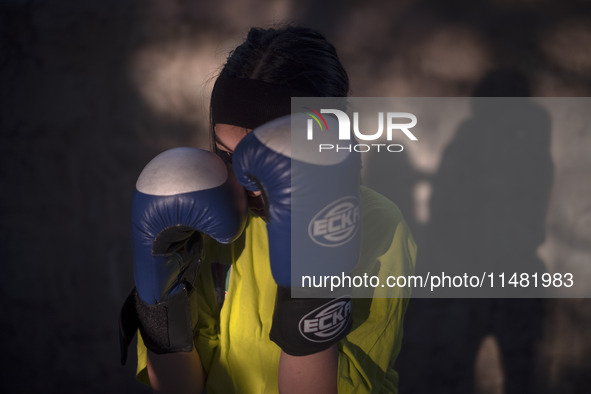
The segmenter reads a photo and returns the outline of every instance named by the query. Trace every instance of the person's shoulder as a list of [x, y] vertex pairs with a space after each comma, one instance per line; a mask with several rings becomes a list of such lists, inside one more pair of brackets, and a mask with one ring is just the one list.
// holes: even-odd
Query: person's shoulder
[[368, 222], [373, 225], [378, 225], [382, 223], [386, 223], [390, 225], [396, 223], [404, 222], [404, 218], [402, 213], [398, 206], [393, 201], [372, 189], [361, 185], [361, 205], [363, 220]]
[[361, 186], [361, 193], [362, 240], [362, 247], [372, 249], [379, 255], [386, 252], [394, 243], [414, 243], [409, 229], [402, 212], [394, 202], [377, 192], [369, 188]]

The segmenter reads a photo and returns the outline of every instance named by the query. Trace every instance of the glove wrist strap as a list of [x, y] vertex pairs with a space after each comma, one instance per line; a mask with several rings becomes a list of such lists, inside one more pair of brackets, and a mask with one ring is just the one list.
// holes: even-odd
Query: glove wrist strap
[[186, 288], [156, 304], [148, 304], [141, 300], [135, 288], [126, 301], [121, 311], [120, 328], [121, 362], [125, 363], [127, 356], [127, 349], [138, 327], [145, 345], [152, 353], [161, 354], [193, 351], [193, 334], [188, 294]]
[[270, 331], [270, 339], [278, 345], [285, 352], [294, 356], [303, 356], [319, 352], [327, 349], [350, 333], [352, 327], [351, 306], [351, 298], [347, 296], [333, 299], [327, 298], [291, 298], [291, 288], [279, 286], [277, 292], [272, 327]]

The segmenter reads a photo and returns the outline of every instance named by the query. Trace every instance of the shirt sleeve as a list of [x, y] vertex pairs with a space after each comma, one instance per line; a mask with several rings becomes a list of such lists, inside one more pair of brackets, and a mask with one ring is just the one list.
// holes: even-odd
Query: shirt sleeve
[[[396, 297], [398, 294], [390, 288], [379, 286], [373, 289], [373, 298], [354, 298], [352, 307], [354, 327], [350, 334], [339, 343], [339, 393], [398, 393], [398, 374], [393, 367], [400, 350], [402, 341], [403, 318], [408, 306], [410, 294], [405, 292], [403, 297]], [[379, 277], [382, 285], [387, 276], [413, 275], [417, 249], [408, 227], [396, 205], [384, 197], [368, 189], [364, 189], [362, 193], [364, 226], [362, 237], [362, 249], [361, 258], [368, 260], [363, 267]], [[362, 276], [364, 272], [357, 271], [353, 273]]]

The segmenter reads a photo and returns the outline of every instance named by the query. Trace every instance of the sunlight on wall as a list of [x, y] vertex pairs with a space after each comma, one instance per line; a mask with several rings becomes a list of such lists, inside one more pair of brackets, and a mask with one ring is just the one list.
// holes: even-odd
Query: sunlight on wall
[[493, 336], [487, 336], [483, 341], [478, 352], [475, 367], [475, 394], [504, 394], [504, 380], [501, 357], [497, 341]]

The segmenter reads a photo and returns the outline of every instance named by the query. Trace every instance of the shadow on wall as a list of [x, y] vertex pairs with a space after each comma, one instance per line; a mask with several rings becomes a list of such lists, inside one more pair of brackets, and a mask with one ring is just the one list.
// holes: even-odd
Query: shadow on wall
[[[550, 118], [545, 110], [529, 99], [516, 107], [514, 102], [474, 100], [472, 116], [461, 124], [454, 138], [445, 150], [439, 170], [432, 180], [431, 219], [426, 230], [417, 269], [418, 273], [439, 272], [454, 274], [492, 272], [545, 272], [545, 267], [535, 252], [545, 237], [545, 221], [553, 175], [553, 165], [550, 153]], [[475, 388], [474, 373], [478, 351], [485, 337], [494, 335], [499, 347], [506, 394], [544, 393], [545, 386], [539, 364], [539, 343], [542, 338], [545, 314], [545, 299], [413, 299], [407, 315], [403, 350], [398, 363], [401, 375], [401, 393], [473, 393]], [[474, 90], [474, 97], [526, 97], [530, 95], [529, 86], [524, 76], [510, 68], [489, 72]]]
[[178, 141], [195, 131], [194, 124], [152, 113], [128, 78], [128, 56], [143, 40], [138, 27], [138, 9], [134, 3], [104, 2], [91, 4], [68, 1], [45, 3], [14, 1], [0, 4], [1, 59], [0, 64], [0, 187], [3, 192], [0, 201], [0, 253], [1, 257], [0, 294], [3, 372], [0, 387], [1, 392], [146, 392], [135, 380], [133, 362], [123, 369], [118, 362], [117, 319], [122, 300], [132, 285], [129, 208], [135, 180], [144, 164], [162, 148], [148, 141], [152, 130], [169, 134]]

